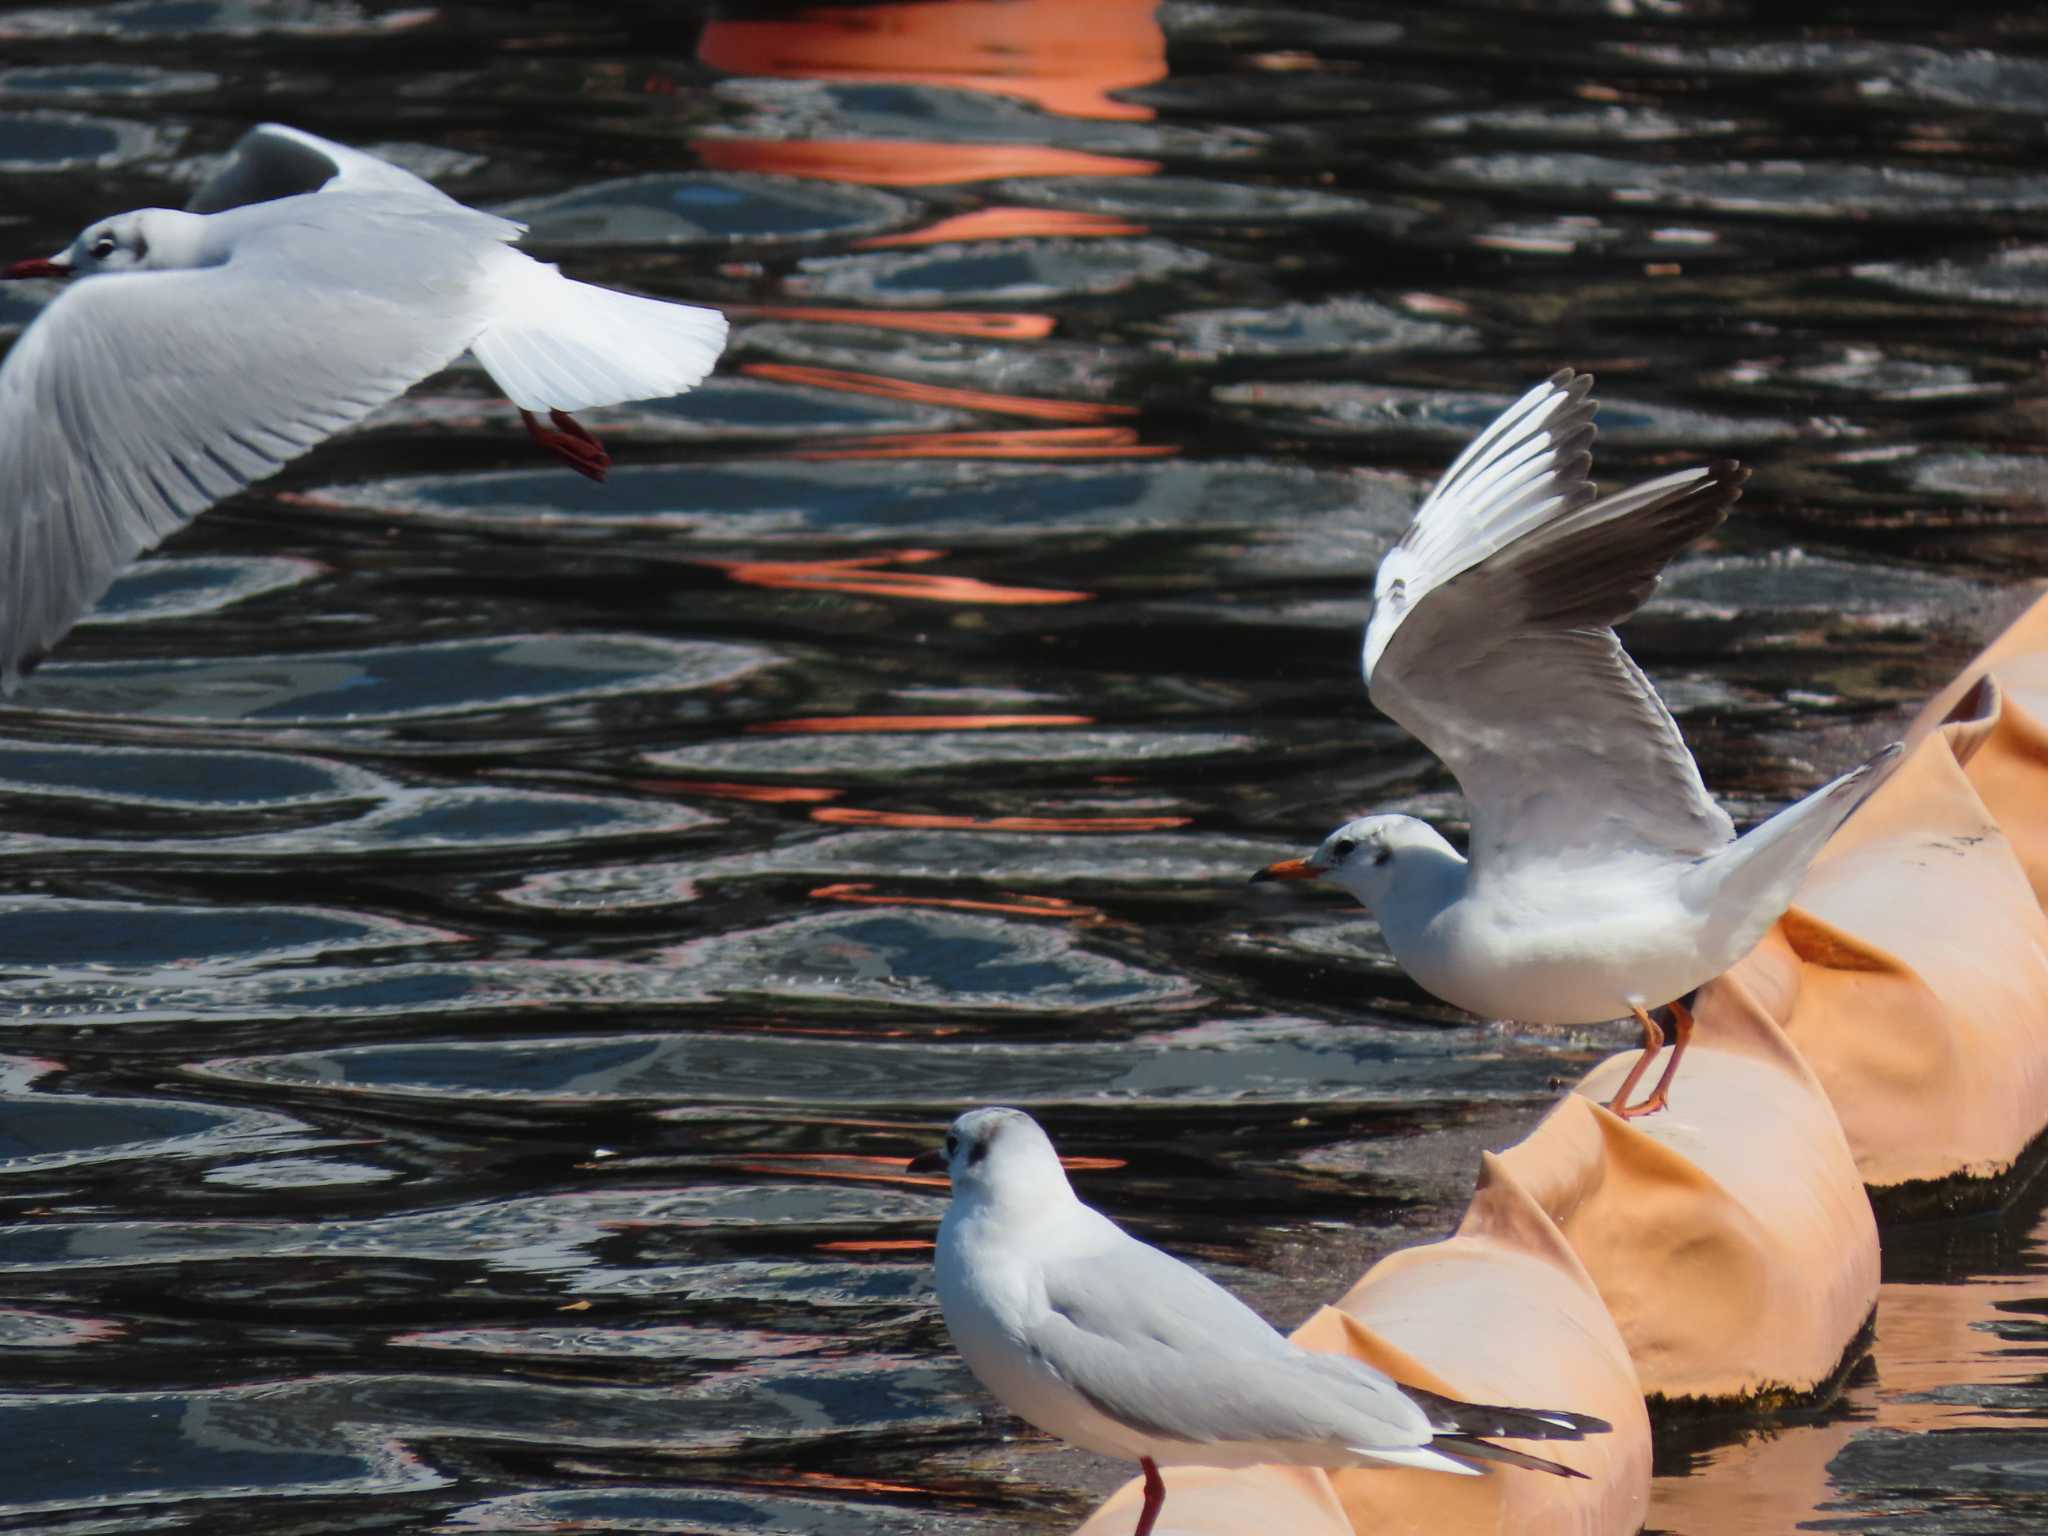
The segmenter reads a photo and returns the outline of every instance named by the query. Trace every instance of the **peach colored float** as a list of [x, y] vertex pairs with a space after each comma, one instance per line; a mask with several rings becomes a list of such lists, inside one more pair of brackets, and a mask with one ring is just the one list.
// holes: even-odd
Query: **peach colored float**
[[1925, 709], [1909, 733], [1906, 760], [1836, 836], [1811, 870], [1794, 907], [1755, 951], [1698, 996], [1699, 1040], [1710, 1040], [1737, 1019], [1768, 1019], [1782, 1029], [1823, 1084], [1842, 1123], [1862, 1181], [1880, 1201], [1936, 1206], [1981, 1203], [1962, 1182], [2005, 1176], [2048, 1125], [2048, 923], [2041, 908], [2048, 875], [2048, 597], [2037, 602]]
[[[1867, 1193], [1930, 1192], [1968, 1204], [1967, 1182], [2008, 1175], [2048, 1126], [2048, 603], [2044, 596], [1929, 705], [1913, 728], [1902, 764], [1829, 845], [1786, 915], [1751, 955], [1698, 994], [1696, 1038], [1666, 1112], [1625, 1123], [1604, 1108], [1636, 1053], [1603, 1061], [1518, 1145], [1484, 1158], [1477, 1192], [1453, 1237], [1391, 1254], [1294, 1335], [1304, 1345], [1347, 1352], [1425, 1387], [1480, 1401], [1557, 1404], [1609, 1418], [1614, 1433], [1550, 1452], [1591, 1475], [1582, 1482], [1496, 1471], [1472, 1480], [1412, 1471], [1170, 1468], [1159, 1536], [1284, 1531], [1310, 1536], [1637, 1531], [1646, 1516], [1651, 1442], [1644, 1396], [1734, 1403], [1820, 1390], [1859, 1346], [1878, 1296], [1878, 1236]], [[1081, 1536], [1126, 1536], [1138, 1514], [1135, 1480], [1094, 1512]]]

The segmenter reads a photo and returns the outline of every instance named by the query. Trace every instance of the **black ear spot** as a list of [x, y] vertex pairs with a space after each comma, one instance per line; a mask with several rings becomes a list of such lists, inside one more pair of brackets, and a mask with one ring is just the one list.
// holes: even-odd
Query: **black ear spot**
[[975, 1144], [969, 1153], [967, 1161], [970, 1167], [978, 1165], [986, 1158], [989, 1148], [989, 1143], [986, 1139]]
[[1392, 856], [1391, 850], [1383, 845], [1376, 850], [1371, 861], [1375, 867], [1386, 864]]
[[949, 1162], [956, 1153], [958, 1144], [957, 1136], [950, 1134], [945, 1138], [945, 1152]]

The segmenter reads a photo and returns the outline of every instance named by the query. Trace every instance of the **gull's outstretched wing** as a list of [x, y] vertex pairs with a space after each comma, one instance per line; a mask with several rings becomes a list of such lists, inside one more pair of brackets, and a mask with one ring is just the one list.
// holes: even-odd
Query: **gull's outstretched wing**
[[0, 688], [11, 692], [25, 667], [59, 638], [134, 556], [213, 503], [267, 476], [323, 439], [353, 424], [460, 354], [483, 325], [482, 264], [500, 238], [501, 222], [451, 205], [447, 214], [375, 197], [303, 198], [289, 219], [265, 219], [258, 208], [224, 216], [251, 221], [224, 264], [196, 269], [112, 274], [80, 278], [44, 310], [0, 365]]
[[1103, 1247], [1053, 1258], [1042, 1268], [1049, 1314], [1028, 1329], [1027, 1345], [1065, 1382], [1104, 1416], [1150, 1437], [1194, 1444], [1253, 1441], [1349, 1447], [1403, 1461], [1457, 1471], [1460, 1466], [1425, 1450], [1433, 1432], [1427, 1417], [1392, 1381], [1357, 1361], [1305, 1352], [1288, 1343], [1239, 1301], [1198, 1272], [1109, 1226]]
[[410, 195], [452, 205], [455, 201], [418, 176], [377, 157], [282, 124], [266, 123], [247, 131], [230, 150], [228, 159], [192, 194], [186, 211], [209, 213], [321, 190]]
[[1724, 520], [1747, 473], [1730, 460], [1682, 471], [1598, 500], [1586, 478], [1593, 409], [1590, 376], [1560, 373], [1512, 406], [1458, 458], [1379, 569], [1363, 654], [1373, 702], [1432, 749], [1454, 772], [1471, 806], [1474, 878], [1495, 880], [1524, 860], [1549, 867], [1594, 864], [1633, 854], [1690, 858], [1718, 849], [1734, 835], [1728, 816], [1708, 796], [1672, 716], [1611, 630], [1648, 598], [1666, 561]]

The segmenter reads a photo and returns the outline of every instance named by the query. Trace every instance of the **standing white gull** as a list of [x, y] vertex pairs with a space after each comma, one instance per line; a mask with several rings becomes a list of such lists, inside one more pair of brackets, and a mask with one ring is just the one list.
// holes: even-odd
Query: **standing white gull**
[[186, 210], [145, 209], [94, 222], [57, 256], [14, 262], [0, 277], [71, 277], [75, 282], [37, 317], [0, 365], [0, 688], [9, 691], [132, 559], [195, 515], [353, 424], [469, 350], [519, 409], [534, 439], [580, 472], [601, 481], [610, 457], [570, 411], [681, 393], [705, 378], [725, 344], [726, 320], [718, 312], [577, 283], [512, 247], [524, 226], [462, 205], [407, 171], [358, 151], [274, 123], [252, 130]]
[[[1307, 857], [1272, 864], [1253, 879], [1332, 878], [1372, 911], [1398, 962], [1430, 992], [1472, 1013], [1536, 1024], [1585, 1025], [1633, 1013], [1646, 1046], [1610, 1106], [1625, 1116], [1661, 1109], [1692, 1027], [1682, 999], [1746, 954], [1787, 907], [1809, 862], [1896, 760], [1896, 744], [1737, 839], [1730, 819], [1708, 795], [1672, 715], [1611, 629], [1647, 600], [1667, 560], [1723, 521], [1747, 473], [1731, 460], [1680, 471], [1600, 499], [1589, 481], [1593, 378], [1564, 371], [1536, 387], [1489, 425], [1456, 459], [1378, 569], [1362, 659], [1372, 702], [1433, 750], [1454, 773], [1471, 807], [1469, 860], [1419, 819], [1379, 814], [1347, 822]], [[1656, 1088], [1639, 1105], [1627, 1101], [1663, 1039], [1648, 1009], [1669, 1005], [1677, 1040]]]
[[949, 1333], [972, 1373], [1006, 1406], [1035, 1425], [1088, 1450], [1140, 1462], [1146, 1491], [1136, 1536], [1148, 1536], [1165, 1497], [1160, 1465], [1241, 1466], [1278, 1463], [1332, 1468], [1383, 1465], [1476, 1475], [1487, 1461], [1574, 1478], [1586, 1474], [1479, 1436], [1575, 1441], [1610, 1428], [1603, 1420], [1570, 1412], [1475, 1405], [1406, 1386], [1351, 1357], [1301, 1349], [1207, 1277], [1130, 1235], [1076, 1198], [1050, 1141], [1034, 1120], [1014, 1108], [980, 1108], [956, 1118], [943, 1148], [911, 1160], [911, 1172], [949, 1172], [953, 1195], [939, 1229], [935, 1267], [938, 1293]]

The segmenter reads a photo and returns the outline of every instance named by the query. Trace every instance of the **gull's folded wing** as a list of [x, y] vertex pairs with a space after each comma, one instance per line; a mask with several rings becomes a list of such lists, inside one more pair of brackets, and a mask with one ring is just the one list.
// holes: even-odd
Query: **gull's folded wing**
[[1043, 1267], [1049, 1315], [1031, 1329], [1027, 1343], [1067, 1384], [1104, 1416], [1156, 1439], [1204, 1444], [1245, 1441], [1342, 1445], [1400, 1453], [1425, 1448], [1432, 1432], [1422, 1412], [1390, 1381], [1356, 1361], [1310, 1354], [1293, 1347], [1227, 1291], [1160, 1251], [1118, 1234], [1123, 1240], [1095, 1253], [1060, 1257]]

